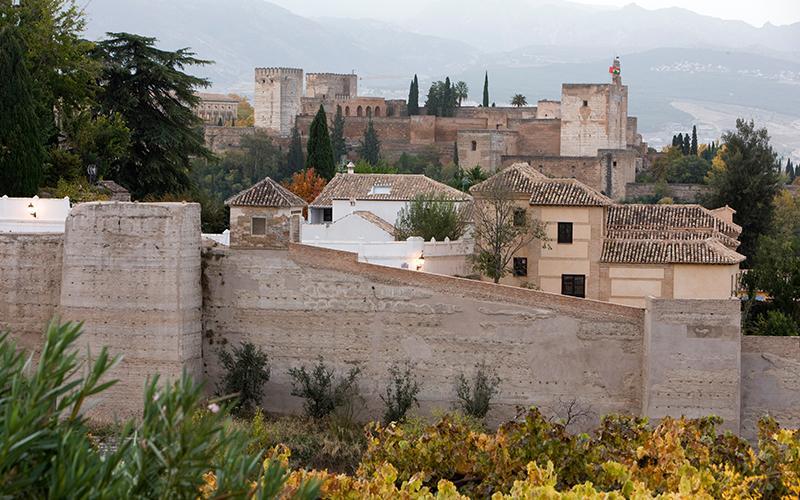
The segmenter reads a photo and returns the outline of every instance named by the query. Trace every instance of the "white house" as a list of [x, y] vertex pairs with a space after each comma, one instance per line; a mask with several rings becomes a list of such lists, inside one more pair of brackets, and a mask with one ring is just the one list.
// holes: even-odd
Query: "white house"
[[65, 222], [70, 210], [70, 201], [68, 197], [57, 199], [41, 199], [36, 196], [29, 198], [11, 198], [3, 195], [0, 199], [0, 232], [29, 233], [55, 232], [60, 233], [65, 231]]

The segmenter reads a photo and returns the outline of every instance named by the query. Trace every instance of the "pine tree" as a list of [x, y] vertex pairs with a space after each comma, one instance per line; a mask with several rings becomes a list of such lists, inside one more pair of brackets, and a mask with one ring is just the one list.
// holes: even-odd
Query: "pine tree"
[[296, 126], [292, 128], [292, 134], [287, 156], [287, 161], [289, 173], [294, 173], [305, 169], [301, 138], [299, 131]]
[[342, 111], [341, 106], [337, 104], [337, 108], [331, 132], [331, 141], [334, 155], [334, 159], [338, 162], [347, 154], [345, 138], [344, 137], [344, 130], [345, 120]]
[[454, 141], [454, 146], [453, 163], [454, 165], [459, 166], [458, 146], [456, 141], [455, 143]]
[[795, 172], [795, 178], [796, 178], [800, 177], [800, 164], [794, 166]]
[[676, 147], [682, 151], [684, 142], [683, 139], [683, 135], [684, 134], [680, 133], [676, 136], [675, 141], [675, 147]]
[[31, 92], [34, 83], [30, 74], [24, 63], [23, 48], [15, 28], [11, 26], [0, 28], [0, 96], [0, 195], [19, 196], [31, 196], [36, 194], [43, 176], [44, 152], [43, 144], [44, 138], [41, 133], [42, 127], [36, 111], [36, 103]]
[[692, 132], [691, 142], [690, 147], [690, 154], [694, 156], [697, 156], [698, 152], [698, 143], [697, 130], [695, 125], [693, 125]]
[[336, 170], [332, 145], [330, 136], [328, 131], [326, 114], [322, 104], [311, 123], [309, 133], [307, 147], [307, 158], [306, 163], [307, 167], [314, 168], [317, 173], [328, 181], [334, 177]]
[[683, 155], [688, 155], [690, 154], [691, 146], [691, 141], [689, 135], [690, 134], [686, 134], [683, 139], [683, 144], [682, 149]]
[[419, 87], [417, 75], [415, 74], [410, 86], [408, 104], [408, 112], [409, 116], [415, 115], [419, 115]]
[[792, 163], [791, 158], [787, 159], [786, 169], [786, 173], [788, 180], [790, 184], [794, 181], [796, 177], [795, 174], [795, 169]]
[[377, 165], [380, 159], [380, 141], [376, 131], [375, 131], [372, 120], [370, 120], [367, 127], [364, 132], [364, 135], [359, 148], [359, 153], [362, 159], [363, 159], [373, 166]]
[[483, 107], [489, 107], [489, 100], [488, 79], [488, 70], [485, 74], [485, 78], [483, 92]]

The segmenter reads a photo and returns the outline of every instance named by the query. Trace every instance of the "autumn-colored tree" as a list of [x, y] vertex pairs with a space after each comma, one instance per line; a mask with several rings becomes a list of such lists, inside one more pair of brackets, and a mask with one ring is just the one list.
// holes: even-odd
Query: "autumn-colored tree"
[[[313, 168], [309, 168], [303, 171], [294, 173], [289, 181], [283, 185], [292, 192], [306, 201], [310, 203], [319, 195], [326, 185], [326, 180], [317, 174]], [[304, 216], [307, 216], [307, 209], [304, 209]]]
[[250, 127], [254, 126], [254, 109], [246, 97], [231, 93], [229, 97], [236, 99], [238, 101], [237, 112], [237, 117], [235, 123], [236, 126], [243, 127]]

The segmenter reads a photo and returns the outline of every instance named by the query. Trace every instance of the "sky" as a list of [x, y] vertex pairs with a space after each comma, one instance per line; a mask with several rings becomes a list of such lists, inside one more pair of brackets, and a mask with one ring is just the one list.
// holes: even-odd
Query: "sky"
[[[725, 19], [740, 20], [759, 27], [768, 22], [777, 25], [782, 25], [800, 22], [800, 0], [636, 0], [635, 3], [646, 9], [655, 9], [671, 7], [680, 7], [702, 14]], [[268, 0], [298, 14], [309, 17], [321, 16], [342, 17], [366, 17], [386, 20], [402, 16], [409, 16], [421, 11], [429, 0]], [[631, 3], [631, 0], [578, 0], [574, 3], [613, 6], [621, 6]], [[498, 8], [502, 8], [503, 0], [494, 0]], [[544, 0], [531, 0], [539, 3]]]

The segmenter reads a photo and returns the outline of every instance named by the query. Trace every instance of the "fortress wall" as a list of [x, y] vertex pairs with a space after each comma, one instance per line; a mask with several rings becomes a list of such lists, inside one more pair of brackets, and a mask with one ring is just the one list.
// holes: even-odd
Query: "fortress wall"
[[49, 321], [57, 314], [60, 295], [62, 266], [63, 234], [54, 234], [40, 233], [36, 234], [0, 233], [0, 332], [9, 331], [20, 347], [38, 351], [42, 345], [43, 332]]
[[746, 438], [752, 440], [756, 437], [758, 420], [763, 415], [768, 414], [777, 419], [782, 426], [790, 428], [800, 428], [800, 337], [775, 337], [743, 336], [741, 344], [741, 434]]
[[497, 402], [489, 416], [492, 423], [513, 417], [516, 405], [538, 405], [552, 415], [563, 402], [574, 401], [598, 415], [614, 412], [637, 413], [641, 407], [641, 375], [643, 311], [639, 309], [468, 280], [358, 263], [353, 254], [294, 244], [289, 251], [241, 250], [219, 247], [204, 250], [204, 362], [209, 383], [220, 379], [220, 369], [216, 352], [221, 347], [251, 341], [269, 352], [272, 372], [263, 403], [269, 411], [300, 412], [302, 401], [290, 395], [291, 381], [286, 370], [303, 365], [310, 366], [319, 355], [340, 371], [356, 365], [362, 367], [361, 391], [366, 403], [359, 416], [377, 418], [383, 410], [379, 395], [387, 382], [387, 368], [396, 360], [413, 359], [422, 387], [419, 397], [422, 415], [452, 406], [457, 373], [471, 373], [476, 362], [484, 361], [496, 368], [502, 381]]
[[487, 121], [483, 118], [475, 118], [437, 117], [435, 125], [435, 142], [455, 142], [457, 139], [457, 135], [460, 130], [471, 129], [482, 129], [487, 127]]
[[560, 133], [561, 122], [557, 119], [549, 119], [547, 120], [535, 120], [513, 121], [509, 121], [509, 128], [519, 132], [518, 147], [518, 153], [525, 155], [550, 156], [558, 156], [560, 151], [560, 142], [561, 138]]
[[[666, 185], [666, 196], [672, 197], [676, 202], [695, 203], [699, 203], [709, 192], [709, 186], [701, 184], [689, 184], [675, 183]], [[626, 194], [628, 199], [633, 199], [656, 196], [657, 185], [653, 183], [635, 183], [631, 182], [626, 185]]]
[[[210, 126], [206, 125], [204, 129], [205, 144], [213, 153], [218, 154], [228, 152], [226, 151], [237, 149], [241, 147], [241, 141], [243, 137], [254, 135], [257, 129], [253, 127], [230, 127]], [[266, 131], [268, 129], [261, 129]]]
[[60, 302], [62, 319], [66, 320], [85, 321], [83, 341], [95, 354], [106, 345], [112, 355], [123, 355], [123, 362], [109, 374], [120, 381], [91, 404], [102, 404], [92, 410], [92, 416], [100, 421], [137, 414], [141, 409], [141, 399], [147, 378], [158, 373], [165, 379], [176, 379], [184, 368], [192, 374], [199, 375], [201, 359], [200, 206], [193, 203], [82, 203], [73, 208], [66, 222]]
[[604, 177], [599, 165], [599, 159], [595, 157], [560, 157], [528, 155], [503, 155], [502, 160], [502, 166], [506, 167], [518, 162], [527, 162], [532, 166], [549, 177], [560, 178], [574, 178], [600, 191], [606, 191], [603, 183]]

